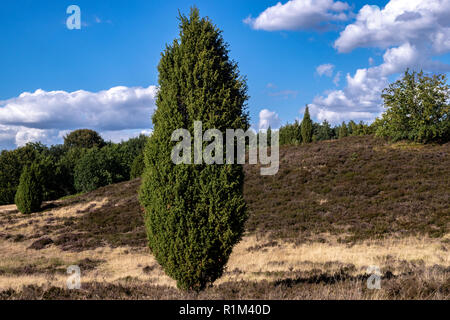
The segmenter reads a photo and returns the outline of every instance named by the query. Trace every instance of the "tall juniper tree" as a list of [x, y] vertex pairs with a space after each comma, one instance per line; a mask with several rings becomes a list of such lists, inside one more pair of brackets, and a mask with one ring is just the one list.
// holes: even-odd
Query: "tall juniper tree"
[[301, 125], [301, 131], [302, 139], [303, 143], [309, 143], [312, 141], [313, 131], [313, 125], [312, 121], [310, 117], [309, 108], [310, 107], [306, 106], [303, 119]]
[[198, 9], [194, 8], [190, 11], [190, 16], [180, 15], [180, 37], [165, 49], [158, 67], [159, 75], [159, 91], [156, 103], [158, 107], [153, 116], [154, 130], [145, 150], [145, 161], [146, 167], [140, 192], [140, 200], [145, 209], [145, 223], [150, 249], [167, 274], [176, 280], [179, 288], [191, 290], [201, 290], [221, 276], [233, 247], [241, 239], [247, 217], [247, 209], [243, 196], [244, 173], [241, 165], [233, 164], [217, 164], [209, 165], [181, 164], [175, 165], [171, 159], [171, 152], [176, 143], [171, 140], [172, 131], [182, 128], [194, 135], [194, 121], [202, 121], [204, 130], [214, 128], [223, 132], [227, 129], [248, 129], [249, 125], [248, 115], [246, 111], [247, 90], [246, 81], [240, 74], [236, 63], [230, 60], [228, 46], [224, 41], [220, 30], [207, 18], [200, 18]]

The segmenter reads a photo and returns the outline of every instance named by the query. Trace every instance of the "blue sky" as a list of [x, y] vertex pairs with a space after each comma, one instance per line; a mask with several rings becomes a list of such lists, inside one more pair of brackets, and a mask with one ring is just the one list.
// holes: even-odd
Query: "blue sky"
[[[238, 62], [242, 74], [247, 75], [250, 92], [249, 109], [254, 128], [276, 127], [301, 117], [305, 104], [310, 104], [313, 118], [318, 121], [326, 119], [334, 123], [352, 119], [370, 121], [382, 111], [379, 93], [388, 80], [394, 80], [405, 67], [420, 68], [434, 72], [448, 72], [450, 61], [450, 24], [446, 18], [450, 13], [450, 0], [411, 1], [403, 0], [368, 1], [299, 0], [285, 1], [277, 5], [277, 1], [164, 1], [138, 0], [55, 1], [7, 0], [0, 3], [0, 84], [0, 149], [12, 148], [30, 141], [40, 140], [47, 144], [60, 143], [64, 133], [80, 127], [90, 127], [99, 131], [107, 138], [118, 141], [151, 129], [150, 115], [153, 110], [158, 63], [161, 51], [178, 35], [177, 10], [187, 14], [191, 5], [197, 5], [202, 15], [210, 17], [224, 32], [224, 38], [230, 45], [232, 58]], [[81, 8], [82, 30], [70, 30], [66, 27], [67, 7], [74, 4]]]

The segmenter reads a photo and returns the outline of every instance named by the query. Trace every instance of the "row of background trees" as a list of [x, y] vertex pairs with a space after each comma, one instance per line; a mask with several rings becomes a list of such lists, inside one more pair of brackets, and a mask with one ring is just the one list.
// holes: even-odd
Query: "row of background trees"
[[[363, 122], [355, 123], [354, 121], [344, 122], [340, 125], [332, 127], [326, 120], [321, 123], [316, 123], [311, 120], [308, 105], [305, 109], [304, 118], [300, 124], [297, 120], [292, 124], [286, 124], [279, 129], [280, 139], [280, 145], [308, 143], [318, 141], [343, 138], [349, 136], [357, 136], [374, 134], [378, 136], [387, 138], [393, 141], [406, 140], [422, 143], [445, 143], [450, 141], [450, 88], [448, 84], [446, 75], [442, 74], [427, 75], [423, 72], [411, 71], [407, 69], [402, 78], [396, 81], [383, 90], [382, 98], [384, 102], [385, 112], [370, 125]], [[270, 135], [271, 128], [267, 134]]]
[[[303, 120], [300, 123], [297, 119], [293, 124], [287, 124], [279, 128], [279, 133], [280, 145], [286, 145], [308, 143], [312, 142], [344, 138], [348, 136], [357, 136], [373, 134], [376, 128], [361, 121], [358, 124], [352, 120], [347, 123], [343, 122], [339, 125], [332, 127], [326, 119], [322, 123], [318, 123], [311, 120], [308, 105], [305, 109]], [[271, 136], [271, 127], [268, 130], [268, 136]]]
[[[42, 201], [53, 200], [72, 194], [91, 191], [103, 186], [124, 181], [140, 176], [143, 170], [143, 150], [148, 138], [143, 135], [118, 144], [104, 141], [102, 137], [95, 131], [86, 129], [81, 129], [68, 134], [64, 139], [64, 144], [48, 147], [40, 143], [31, 143], [11, 151], [5, 150], [0, 153], [0, 205], [12, 204], [15, 200], [15, 196], [20, 184], [22, 174], [36, 176], [41, 190], [33, 190], [37, 193], [42, 192]], [[24, 181], [28, 180], [24, 177]]]

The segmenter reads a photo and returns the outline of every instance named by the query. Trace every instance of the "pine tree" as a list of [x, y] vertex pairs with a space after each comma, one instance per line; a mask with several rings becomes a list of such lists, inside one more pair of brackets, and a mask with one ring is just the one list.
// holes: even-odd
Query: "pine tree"
[[356, 123], [352, 120], [350, 120], [347, 126], [348, 131], [348, 135], [352, 136], [353, 135], [357, 135], [358, 128]]
[[296, 144], [301, 144], [302, 142], [301, 125], [302, 124], [299, 124], [298, 120], [295, 120], [294, 124], [293, 125], [293, 136], [294, 134], [293, 143]]
[[348, 136], [348, 130], [347, 126], [345, 122], [344, 121], [340, 127], [339, 126], [338, 137], [340, 139]]
[[332, 135], [332, 130], [330, 124], [326, 121], [328, 120], [324, 120], [322, 124], [319, 127], [318, 131], [318, 135], [317, 137], [319, 141], [328, 140], [330, 140]]
[[156, 103], [158, 107], [153, 116], [154, 131], [150, 138], [144, 153], [146, 167], [140, 192], [140, 200], [145, 209], [145, 223], [150, 249], [167, 274], [176, 280], [179, 288], [191, 290], [201, 290], [221, 276], [233, 247], [241, 239], [247, 217], [247, 209], [243, 196], [244, 173], [241, 165], [231, 164], [196, 165], [192, 164], [174, 164], [171, 159], [171, 152], [176, 143], [171, 140], [172, 132], [177, 129], [187, 129], [194, 138], [194, 121], [202, 121], [203, 130], [215, 128], [224, 133], [226, 129], [241, 129], [248, 130], [249, 126], [248, 115], [245, 111], [245, 103], [248, 98], [245, 78], [240, 76], [237, 65], [229, 59], [228, 45], [224, 42], [220, 30], [207, 18], [200, 18], [198, 9], [193, 8], [189, 17], [180, 14], [180, 38], [166, 47], [158, 67], [159, 75], [159, 91]]
[[40, 210], [43, 199], [42, 178], [41, 180], [39, 165], [36, 163], [34, 163], [30, 166], [24, 167], [23, 171], [20, 178], [20, 183], [15, 196], [15, 203], [19, 211], [24, 214], [30, 214], [36, 212]]
[[301, 124], [301, 131], [302, 139], [303, 143], [309, 143], [312, 141], [313, 129], [313, 125], [309, 112], [309, 108], [310, 107], [306, 106], [302, 123]]

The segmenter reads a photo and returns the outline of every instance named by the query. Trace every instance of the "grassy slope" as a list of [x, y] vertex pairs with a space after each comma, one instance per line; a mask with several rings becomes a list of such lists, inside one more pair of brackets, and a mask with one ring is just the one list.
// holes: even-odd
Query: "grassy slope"
[[[154, 261], [146, 260], [148, 255], [141, 211], [136, 195], [140, 180], [105, 187], [91, 193], [49, 203], [43, 212], [25, 218], [10, 206], [0, 210], [0, 254], [9, 256], [0, 266], [0, 290], [11, 283], [23, 285], [0, 293], [0, 298], [56, 298], [61, 296], [80, 298], [363, 298], [448, 298], [450, 289], [448, 253], [450, 218], [450, 144], [442, 146], [426, 146], [407, 144], [389, 144], [371, 137], [350, 137], [342, 140], [315, 143], [305, 146], [287, 146], [280, 149], [281, 161], [279, 174], [272, 177], [260, 177], [258, 166], [246, 166], [245, 195], [250, 211], [246, 237], [234, 252], [226, 275], [216, 286], [197, 296], [178, 292], [164, 277]], [[83, 291], [70, 291], [45, 285], [47, 277], [56, 277], [52, 284], [63, 281], [65, 266], [73, 263], [81, 265], [90, 272]], [[369, 291], [364, 288], [365, 270], [370, 262], [382, 266], [386, 284], [380, 292]], [[103, 277], [103, 283], [93, 274], [129, 268], [126, 277]], [[55, 262], [53, 256], [63, 257]], [[258, 265], [247, 261], [261, 261]], [[133, 265], [133, 260], [144, 262]], [[39, 250], [29, 249], [32, 244]]]

